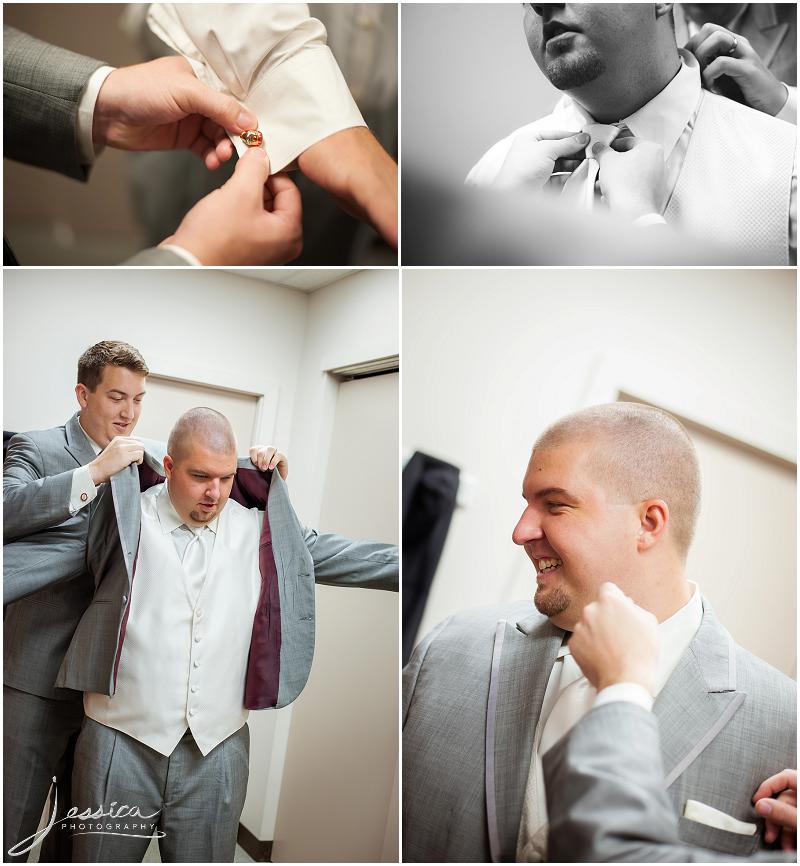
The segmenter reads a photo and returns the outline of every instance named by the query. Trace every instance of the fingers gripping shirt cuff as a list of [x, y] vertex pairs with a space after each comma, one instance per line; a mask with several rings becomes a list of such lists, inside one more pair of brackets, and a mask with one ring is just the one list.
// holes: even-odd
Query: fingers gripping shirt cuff
[[96, 70], [90, 77], [79, 102], [78, 109], [77, 131], [79, 152], [82, 165], [89, 166], [93, 164], [96, 156], [102, 151], [102, 146], [96, 149], [93, 140], [93, 122], [95, 108], [100, 89], [108, 76], [116, 68], [109, 66], [103, 66]]

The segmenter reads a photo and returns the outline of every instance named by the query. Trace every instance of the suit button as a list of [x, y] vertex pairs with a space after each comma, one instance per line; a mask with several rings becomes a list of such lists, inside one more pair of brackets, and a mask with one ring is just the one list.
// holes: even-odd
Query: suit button
[[122, 603], [125, 604], [127, 603], [127, 597], [128, 596], [124, 595], [122, 597]]

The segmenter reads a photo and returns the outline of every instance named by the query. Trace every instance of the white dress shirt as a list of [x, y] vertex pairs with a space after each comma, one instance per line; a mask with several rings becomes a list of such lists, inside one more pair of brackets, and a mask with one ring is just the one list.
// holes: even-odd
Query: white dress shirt
[[[570, 652], [565, 644], [559, 652], [549, 677], [535, 734], [531, 766], [527, 783], [517, 846], [517, 861], [542, 862], [546, 856], [547, 824], [546, 800], [542, 767], [542, 735], [563, 689], [561, 679], [564, 668], [564, 657]], [[700, 626], [703, 611], [701, 598], [697, 584], [689, 581], [693, 596], [677, 612], [658, 626], [660, 648], [658, 665], [656, 695], [663, 688]], [[616, 700], [630, 700], [651, 709], [653, 700], [642, 687], [634, 684], [619, 684], [603, 690], [598, 694], [588, 684], [584, 683], [586, 699], [572, 717], [560, 719], [561, 728], [559, 732], [548, 731], [548, 743], [553, 744], [559, 740], [593, 707]]]
[[[311, 17], [307, 4], [159, 3], [150, 5], [147, 17], [148, 26], [160, 39], [188, 60], [199, 79], [218, 91], [231, 94], [257, 115], [273, 173], [289, 167], [299, 155], [313, 144], [336, 132], [365, 124], [338, 66], [326, 43], [326, 31], [321, 22]], [[238, 135], [230, 138], [240, 155], [247, 149]]]
[[[664, 152], [670, 190], [674, 187], [687, 153], [694, 129], [694, 123], [702, 91], [699, 65], [694, 55], [680, 48], [681, 67], [666, 87], [641, 108], [629, 116], [620, 119], [636, 136], [659, 144]], [[591, 115], [568, 95], [563, 95], [550, 114], [516, 131], [490, 148], [467, 175], [466, 184], [491, 186], [497, 178], [515, 138], [520, 132], [551, 129], [579, 130], [594, 121]], [[797, 240], [797, 182], [795, 161], [790, 194], [789, 223], [789, 248], [796, 256]]]

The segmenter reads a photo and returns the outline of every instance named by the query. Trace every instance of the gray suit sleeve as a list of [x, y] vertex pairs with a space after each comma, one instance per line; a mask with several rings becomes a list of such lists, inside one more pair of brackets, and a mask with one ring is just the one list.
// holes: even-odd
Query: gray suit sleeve
[[23, 433], [11, 438], [3, 470], [3, 521], [4, 543], [56, 526], [70, 517], [69, 506], [73, 470], [45, 477], [42, 457], [36, 444]]
[[89, 169], [81, 164], [77, 133], [77, 111], [81, 96], [92, 73], [104, 64], [100, 61], [51, 45], [5, 25], [3, 54], [4, 76], [3, 106], [4, 124], [4, 155], [24, 163], [54, 170], [80, 180], [86, 180]]
[[143, 250], [124, 262], [123, 264], [127, 266], [149, 266], [154, 267], [175, 266], [192, 267], [187, 261], [173, 251], [161, 249], [154, 247]]
[[743, 858], [686, 845], [679, 839], [677, 814], [665, 788], [657, 720], [653, 714], [632, 703], [614, 702], [593, 709], [555, 746], [542, 757], [549, 821], [548, 860], [557, 862], [794, 862], [794, 856], [779, 852], [761, 851], [752, 858]]
[[3, 547], [3, 604], [8, 604], [47, 588], [81, 576], [86, 572], [86, 558], [85, 531], [87, 515], [84, 509], [74, 517], [56, 527], [10, 543]]
[[316, 530], [305, 528], [304, 540], [314, 562], [315, 583], [335, 586], [349, 586], [397, 591], [399, 587], [399, 569], [398, 550], [396, 546], [369, 541], [353, 540], [334, 534], [318, 534]]

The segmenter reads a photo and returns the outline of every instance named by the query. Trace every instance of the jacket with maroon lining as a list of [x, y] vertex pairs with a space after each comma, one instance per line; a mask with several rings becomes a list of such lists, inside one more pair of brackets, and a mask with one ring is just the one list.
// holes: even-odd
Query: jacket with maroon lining
[[[396, 590], [399, 584], [397, 547], [320, 533], [302, 526], [291, 505], [286, 485], [276, 472], [259, 472], [247, 457], [239, 460], [231, 498], [245, 507], [263, 510], [263, 524], [259, 542], [260, 594], [253, 625], [244, 699], [247, 709], [279, 708], [292, 702], [300, 693], [309, 675], [314, 649], [314, 583]], [[95, 596], [80, 621], [55, 681], [58, 687], [113, 695], [135, 576], [141, 521], [140, 493], [165, 479], [160, 461], [150, 450], [141, 466], [132, 465], [116, 475], [100, 491], [92, 506], [86, 543], [80, 538], [65, 546], [63, 538], [50, 550], [40, 537], [33, 552], [24, 541], [4, 547], [7, 572], [15, 575], [12, 589], [6, 580], [6, 603], [87, 571], [95, 579]]]

